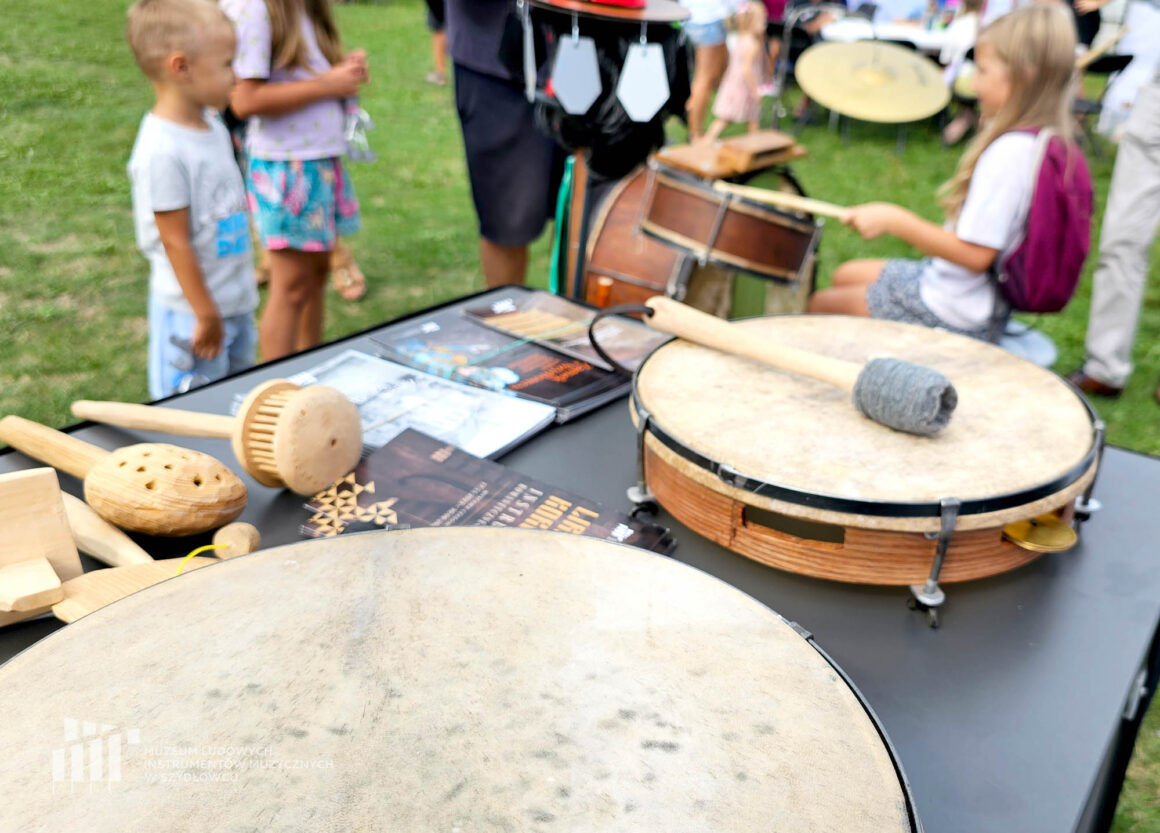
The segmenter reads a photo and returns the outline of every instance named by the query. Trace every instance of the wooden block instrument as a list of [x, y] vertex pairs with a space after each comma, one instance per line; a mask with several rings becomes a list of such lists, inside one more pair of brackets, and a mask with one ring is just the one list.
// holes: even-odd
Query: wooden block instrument
[[4, 543], [0, 547], [0, 626], [43, 614], [62, 597], [61, 582], [80, 575], [83, 570], [66, 517], [56, 473], [50, 467], [0, 474], [0, 535]]

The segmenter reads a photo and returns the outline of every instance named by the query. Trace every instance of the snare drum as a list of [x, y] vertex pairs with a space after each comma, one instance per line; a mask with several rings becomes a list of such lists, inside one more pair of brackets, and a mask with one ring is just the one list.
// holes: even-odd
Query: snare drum
[[534, 531], [455, 528], [370, 533], [296, 544], [221, 562], [133, 595], [56, 632], [0, 668], [3, 756], [0, 762], [0, 829], [122, 831], [143, 825], [160, 830], [647, 830], [839, 830], [846, 833], [918, 830], [913, 803], [893, 752], [869, 708], [826, 655], [769, 609], [729, 585], [676, 561], [593, 539]]
[[[668, 190], [658, 194], [656, 172], [642, 168], [615, 185], [602, 202], [589, 235], [582, 288], [586, 300], [599, 306], [641, 302], [660, 293], [720, 317], [729, 317], [733, 310], [734, 276], [737, 266], [706, 252], [705, 258], [689, 247], [676, 245], [664, 235], [661, 224], [668, 215]], [[803, 313], [812, 287], [818, 229], [805, 220], [793, 219], [794, 229], [810, 235], [807, 241], [796, 239], [791, 251], [783, 252], [777, 280], [762, 281], [766, 287], [763, 310], [767, 314]], [[666, 166], [658, 166], [672, 177], [687, 177], [689, 182], [701, 181]], [[763, 257], [770, 258], [769, 241], [757, 242]], [[731, 236], [738, 229], [734, 207], [729, 228]], [[762, 235], [769, 229], [751, 226], [746, 233]], [[783, 234], [792, 238], [795, 232], [787, 227]], [[711, 189], [706, 183], [700, 190]]]
[[657, 349], [639, 368], [633, 383], [633, 416], [641, 435], [643, 481], [661, 505], [686, 526], [731, 550], [780, 569], [828, 579], [881, 585], [916, 585], [930, 578], [947, 515], [954, 527], [937, 577], [946, 582], [975, 579], [1019, 567], [1049, 548], [1017, 525], [1034, 525], [1075, 537], [1046, 516], [1067, 511], [1096, 475], [1101, 438], [1088, 403], [1056, 375], [987, 343], [937, 330], [875, 319], [831, 316], [779, 316], [737, 322], [769, 340], [860, 363], [876, 356], [890, 355], [940, 370], [955, 384], [960, 401], [948, 428], [932, 439], [891, 430], [860, 415], [847, 394], [830, 385], [676, 339]]
[[640, 226], [645, 233], [697, 257], [699, 261], [738, 270], [774, 281], [797, 284], [807, 281], [820, 234], [821, 223], [812, 219], [714, 190], [712, 182], [668, 167], [654, 160], [650, 165]]

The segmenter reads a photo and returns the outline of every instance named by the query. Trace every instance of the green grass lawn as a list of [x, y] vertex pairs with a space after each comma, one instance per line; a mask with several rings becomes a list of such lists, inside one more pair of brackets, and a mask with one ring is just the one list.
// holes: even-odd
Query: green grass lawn
[[[125, 166], [140, 117], [150, 105], [151, 90], [134, 66], [122, 34], [126, 0], [29, 0], [5, 4], [0, 40], [0, 414], [14, 413], [55, 426], [70, 423], [69, 403], [78, 398], [146, 401], [146, 264], [135, 249]], [[337, 12], [348, 45], [369, 50], [373, 78], [362, 99], [379, 126], [371, 137], [381, 160], [353, 170], [363, 209], [364, 231], [351, 242], [371, 285], [366, 297], [354, 305], [329, 294], [325, 336], [334, 338], [483, 287], [477, 264], [475, 227], [451, 90], [422, 83], [431, 59], [420, 0], [393, 0], [389, 4], [342, 6]], [[824, 127], [808, 127], [801, 138], [811, 155], [793, 166], [809, 194], [838, 204], [891, 199], [939, 221], [933, 191], [952, 171], [957, 155], [942, 149], [933, 128], [911, 128], [905, 152], [897, 155], [894, 129], [854, 124], [848, 144]], [[1151, 397], [1160, 376], [1160, 281], [1153, 280], [1140, 325], [1134, 377], [1119, 401], [1097, 403], [1115, 445], [1160, 455], [1160, 409]], [[1160, 706], [1156, 706], [1145, 724], [1114, 829], [1120, 833], [1160, 833]], [[1059, 371], [1071, 370], [1081, 359], [1090, 288], [1090, 268], [1078, 296], [1064, 313], [1035, 321], [1060, 347]], [[821, 281], [844, 259], [907, 254], [906, 247], [891, 239], [866, 243], [832, 222], [823, 235], [820, 257]], [[1113, 152], [1093, 161], [1098, 209], [1103, 209]], [[548, 241], [535, 245], [530, 282], [546, 285]], [[681, 139], [684, 129], [674, 121], [670, 135]]]

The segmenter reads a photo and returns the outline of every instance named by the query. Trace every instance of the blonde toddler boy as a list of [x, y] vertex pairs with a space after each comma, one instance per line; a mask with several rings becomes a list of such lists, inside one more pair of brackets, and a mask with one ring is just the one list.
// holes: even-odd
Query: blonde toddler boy
[[129, 163], [137, 243], [150, 265], [149, 304], [149, 385], [151, 397], [159, 399], [252, 366], [257, 342], [254, 315], [257, 303], [244, 185], [234, 158], [228, 131], [215, 112], [225, 109], [235, 80], [232, 65], [236, 44], [232, 23], [211, 0], [138, 0], [128, 11], [127, 38], [137, 63], [155, 88], [155, 105], [141, 122]]

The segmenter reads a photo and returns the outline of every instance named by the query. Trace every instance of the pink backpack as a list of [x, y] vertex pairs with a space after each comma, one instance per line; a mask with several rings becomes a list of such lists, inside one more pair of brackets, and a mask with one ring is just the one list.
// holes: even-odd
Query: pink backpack
[[1075, 292], [1090, 245], [1090, 225], [1093, 206], [1093, 192], [1089, 169], [1083, 155], [1075, 144], [1067, 142], [1050, 130], [1037, 131], [1032, 192], [1025, 225], [1013, 246], [997, 260], [995, 269], [1001, 293], [1013, 310], [1034, 313], [1058, 312], [1066, 306]]

